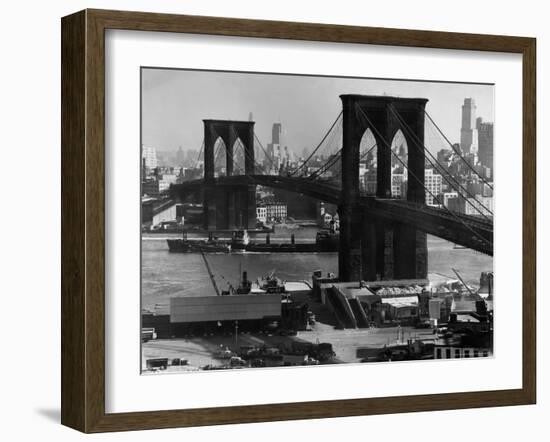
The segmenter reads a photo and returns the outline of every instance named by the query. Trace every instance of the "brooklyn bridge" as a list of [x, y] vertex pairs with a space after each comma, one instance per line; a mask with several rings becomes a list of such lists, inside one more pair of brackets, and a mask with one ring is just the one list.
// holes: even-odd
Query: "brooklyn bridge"
[[[277, 174], [267, 173], [265, 167], [257, 161], [257, 152], [263, 151], [269, 161], [269, 157], [255, 133], [253, 121], [216, 120], [204, 120], [204, 177], [171, 186], [170, 191], [173, 197], [182, 198], [191, 193], [201, 192], [203, 196], [204, 228], [211, 231], [226, 229], [250, 229], [256, 227], [256, 186], [283, 189], [337, 205], [340, 223], [339, 280], [346, 281], [385, 279], [418, 279], [427, 277], [427, 233], [492, 256], [493, 252], [493, 214], [473, 197], [457, 179], [444, 172], [444, 168], [425, 145], [425, 126], [427, 121], [434, 125], [451, 147], [455, 149], [426, 110], [427, 99], [358, 95], [341, 95], [342, 110], [313, 152], [293, 170]], [[425, 185], [425, 170], [427, 166], [441, 173], [451, 188], [478, 212], [475, 216], [452, 211]], [[308, 174], [307, 165], [326, 140], [333, 136], [336, 126], [341, 127], [340, 145], [323, 166]], [[372, 151], [376, 157], [376, 191], [367, 193], [360, 185], [360, 161]], [[403, 199], [392, 198], [392, 164], [398, 163], [406, 170], [408, 177], [406, 194]], [[406, 160], [392, 149], [392, 142], [399, 131], [402, 135], [408, 148]], [[215, 162], [220, 150], [225, 154], [225, 176], [215, 176]], [[245, 164], [240, 168], [234, 159], [237, 147], [242, 149]], [[375, 141], [366, 149], [360, 148], [366, 132]], [[432, 196], [433, 205], [426, 205], [426, 195]], [[465, 164], [472, 167], [462, 156]], [[338, 172], [328, 174], [332, 169]]]

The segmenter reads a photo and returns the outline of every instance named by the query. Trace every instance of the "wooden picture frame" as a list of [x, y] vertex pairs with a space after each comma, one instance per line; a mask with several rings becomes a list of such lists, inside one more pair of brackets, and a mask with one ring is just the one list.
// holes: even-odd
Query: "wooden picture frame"
[[[332, 25], [98, 10], [86, 10], [62, 18], [62, 368], [62, 424], [86, 432], [99, 432], [300, 419], [530, 404], [536, 401], [536, 183], [536, 61], [536, 41], [532, 38]], [[105, 33], [107, 29], [151, 31], [297, 40], [516, 53], [523, 56], [523, 207], [523, 384], [521, 389], [324, 401], [110, 414], [105, 413], [105, 162]]]

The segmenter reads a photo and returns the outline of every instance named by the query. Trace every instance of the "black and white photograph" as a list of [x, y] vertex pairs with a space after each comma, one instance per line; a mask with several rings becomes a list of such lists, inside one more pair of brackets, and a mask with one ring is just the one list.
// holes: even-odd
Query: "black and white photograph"
[[550, 88], [544, 80], [550, 73], [550, 27], [542, 3], [528, 0], [511, 7], [495, 0], [440, 4], [434, 0], [381, 2], [256, 2], [249, 0], [126, 1], [104, 0], [24, 0], [5, 3], [2, 37], [6, 66], [2, 71], [4, 204], [2, 254], [3, 335], [1, 440], [103, 441], [136, 442], [158, 438], [229, 442], [358, 439], [416, 442], [442, 438], [445, 442], [523, 440], [527, 431], [541, 435], [550, 414], [550, 384], [538, 374], [550, 371], [548, 303], [550, 248], [549, 174], [543, 169], [550, 145]]
[[410, 361], [488, 358], [493, 356], [493, 220], [494, 85], [413, 80], [172, 69], [145, 66], [141, 70], [141, 309], [142, 373], [174, 372]]

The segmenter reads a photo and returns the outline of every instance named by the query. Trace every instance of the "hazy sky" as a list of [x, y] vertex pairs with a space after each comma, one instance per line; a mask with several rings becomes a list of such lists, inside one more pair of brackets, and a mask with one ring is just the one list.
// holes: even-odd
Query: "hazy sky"
[[[300, 76], [158, 69], [144, 68], [142, 72], [142, 130], [143, 144], [161, 150], [176, 150], [180, 145], [184, 149], [199, 149], [203, 139], [203, 119], [249, 120], [249, 112], [253, 113], [256, 134], [264, 146], [270, 142], [272, 123], [281, 122], [283, 127], [282, 142], [299, 154], [303, 147], [315, 147], [341, 110], [340, 94], [393, 95], [403, 97], [420, 97], [429, 99], [426, 109], [451, 142], [460, 142], [461, 108], [465, 97], [474, 98], [477, 106], [477, 116], [481, 116], [486, 121], [493, 121], [494, 103], [493, 86], [484, 85], [390, 80]], [[435, 130], [429, 128], [426, 132], [426, 144], [437, 149], [443, 147], [442, 141], [435, 143]]]

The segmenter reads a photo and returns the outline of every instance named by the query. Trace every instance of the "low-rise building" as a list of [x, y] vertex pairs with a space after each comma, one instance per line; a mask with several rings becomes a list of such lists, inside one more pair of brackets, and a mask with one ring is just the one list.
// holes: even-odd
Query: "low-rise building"
[[478, 194], [473, 197], [449, 199], [448, 204], [448, 208], [452, 211], [454, 211], [468, 215], [475, 216], [481, 216], [492, 217], [493, 207], [493, 196], [485, 196]]
[[455, 359], [468, 358], [487, 357], [493, 354], [489, 349], [485, 348], [459, 347], [440, 345], [434, 345], [434, 359]]
[[267, 221], [267, 207], [263, 205], [258, 205], [256, 208], [256, 215], [257, 221], [264, 223], [268, 222]]
[[161, 225], [162, 223], [173, 222], [183, 225], [184, 217], [182, 213], [182, 205], [177, 203], [173, 200], [158, 200], [154, 198], [142, 198], [141, 211], [142, 225], [151, 227]]
[[267, 220], [283, 220], [287, 218], [287, 204], [282, 202], [269, 202], [265, 203], [266, 211], [266, 216]]
[[449, 201], [453, 199], [459, 198], [458, 193], [455, 191], [451, 191], [453, 192], [443, 192], [441, 195], [441, 201], [445, 207], [449, 208]]
[[142, 182], [142, 195], [147, 195], [153, 197], [157, 197], [163, 193], [167, 192], [169, 188], [171, 183], [169, 181], [153, 179]]
[[372, 195], [376, 194], [377, 186], [377, 172], [376, 168], [370, 168], [363, 176], [364, 190], [367, 194]]
[[398, 167], [392, 171], [391, 180], [391, 191], [392, 197], [397, 198], [402, 198], [406, 197], [407, 189], [407, 170], [402, 167]]
[[468, 198], [469, 203], [465, 205], [465, 214], [468, 215], [483, 216], [492, 216], [493, 208], [493, 197], [489, 196], [475, 195], [475, 198]]

